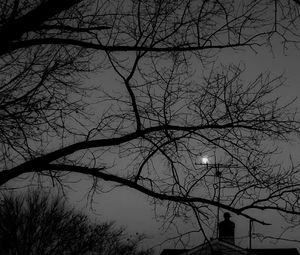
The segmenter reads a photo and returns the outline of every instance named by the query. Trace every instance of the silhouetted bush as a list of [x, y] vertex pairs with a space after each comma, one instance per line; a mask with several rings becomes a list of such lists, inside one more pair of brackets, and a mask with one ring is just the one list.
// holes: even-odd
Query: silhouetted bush
[[48, 192], [39, 189], [37, 190], [30, 190], [24, 194], [9, 193], [5, 192], [1, 194], [0, 203], [0, 254], [30, 255], [51, 254], [72, 254], [76, 255], [81, 254], [114, 255], [121, 254], [132, 254], [141, 255], [152, 254], [152, 251], [139, 251], [138, 247], [144, 237], [138, 234], [134, 237], [128, 237], [124, 228], [116, 228], [113, 223], [93, 223], [88, 216], [69, 206], [65, 199], [61, 196], [57, 195], [52, 195]]

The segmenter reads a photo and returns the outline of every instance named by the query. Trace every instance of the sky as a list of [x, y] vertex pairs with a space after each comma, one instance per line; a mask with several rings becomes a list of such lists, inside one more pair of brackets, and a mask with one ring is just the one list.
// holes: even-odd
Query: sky
[[[84, 208], [96, 219], [107, 221], [115, 221], [117, 225], [126, 226], [130, 233], [144, 233], [150, 238], [145, 241], [145, 247], [150, 247], [155, 246], [158, 253], [164, 248], [174, 248], [175, 243], [171, 242], [162, 243], [166, 238], [175, 236], [191, 229], [191, 225], [188, 223], [178, 225], [178, 229], [171, 227], [169, 231], [164, 232], [162, 226], [162, 221], [158, 221], [148, 198], [144, 195], [124, 187], [115, 189], [107, 193], [95, 195], [92, 205], [87, 202], [87, 193], [86, 193], [84, 177], [80, 177], [80, 182], [74, 185], [69, 193], [71, 201], [80, 208]], [[224, 52], [218, 56], [218, 61], [229, 64], [232, 63], [244, 63], [247, 68], [246, 74], [250, 79], [262, 72], [270, 72], [273, 77], [283, 74], [286, 79], [285, 86], [278, 92], [284, 101], [295, 99], [300, 96], [300, 71], [299, 67], [300, 53], [296, 48], [292, 47], [283, 52], [281, 45], [274, 45], [273, 52], [268, 48], [259, 49], [259, 52], [247, 51], [242, 53], [230, 51]], [[249, 247], [249, 240], [248, 235], [249, 227], [248, 222], [233, 214], [232, 219], [236, 224], [236, 244], [245, 248]], [[284, 242], [274, 243], [274, 240], [266, 240], [262, 243], [257, 239], [253, 239], [253, 248], [281, 247], [286, 248], [296, 247], [300, 252], [300, 243], [294, 242]], [[284, 161], [288, 155], [292, 155], [296, 162], [299, 157], [300, 145], [298, 137], [292, 137], [293, 142], [284, 146], [284, 150], [280, 156], [279, 161]], [[275, 232], [280, 233], [283, 225], [261, 226], [255, 223], [253, 227], [253, 232], [261, 232], [266, 234]], [[191, 246], [200, 245], [203, 240], [201, 234], [195, 234], [191, 236]], [[285, 237], [292, 239], [299, 239], [300, 233], [300, 228], [286, 233]], [[269, 217], [276, 218], [280, 218], [275, 214], [266, 214], [265, 219], [267, 221]], [[300, 102], [298, 99], [294, 106], [300, 108]]]
[[[166, 239], [175, 237], [192, 229], [194, 221], [179, 222], [176, 229], [173, 225], [166, 232], [163, 225], [164, 219], [159, 220], [155, 215], [155, 212], [150, 199], [146, 196], [128, 188], [122, 187], [118, 187], [112, 190], [110, 185], [102, 184], [107, 192], [94, 195], [92, 203], [90, 203], [88, 191], [91, 184], [87, 177], [84, 176], [74, 175], [73, 179], [74, 183], [69, 184], [70, 188], [66, 190], [71, 203], [88, 213], [94, 220], [107, 221], [115, 221], [117, 225], [124, 226], [128, 229], [129, 233], [143, 233], [149, 237], [145, 242], [145, 247], [155, 247], [158, 254], [164, 248], [175, 248], [175, 242], [164, 242]], [[255, 52], [249, 50], [241, 52], [242, 51], [225, 50], [217, 56], [217, 61], [224, 64], [241, 63], [246, 65], [246, 75], [249, 80], [253, 79], [262, 72], [270, 72], [273, 77], [283, 74], [286, 79], [285, 86], [278, 91], [278, 95], [282, 97], [283, 103], [300, 96], [300, 51], [293, 47], [288, 48], [284, 52], [282, 45], [276, 44], [273, 45], [273, 51], [269, 48], [260, 48]], [[236, 224], [236, 244], [246, 248], [248, 247], [248, 222], [236, 215], [232, 215], [232, 219]], [[292, 143], [284, 146], [282, 153], [278, 158], [278, 161], [283, 161], [291, 154], [297, 162], [299, 157], [300, 145], [299, 137], [291, 137], [294, 139]], [[279, 225], [265, 226], [254, 224], [253, 228], [254, 232], [261, 232], [266, 234], [276, 232], [280, 233], [282, 225], [278, 221]], [[190, 246], [200, 245], [203, 240], [201, 233], [196, 233], [191, 235]], [[276, 245], [269, 241], [262, 243], [255, 239], [253, 241], [253, 248], [270, 247]], [[300, 243], [292, 242], [279, 242], [276, 247], [297, 247], [300, 253]], [[300, 227], [292, 232], [286, 233], [286, 237], [299, 240], [300, 232]], [[258, 215], [267, 221], [270, 218], [278, 219], [277, 214]], [[90, 81], [92, 83], [105, 83], [105, 77], [101, 74], [101, 80], [96, 78]], [[294, 105], [300, 109], [300, 100], [297, 100]], [[209, 233], [209, 238], [213, 233]], [[181, 248], [179, 243], [177, 248]]]
[[[83, 176], [79, 177], [80, 182], [74, 184], [69, 194], [71, 201], [81, 207], [85, 208], [94, 218], [106, 221], [114, 221], [119, 225], [126, 226], [131, 233], [145, 233], [150, 238], [144, 243], [150, 247], [158, 245], [168, 238], [173, 237], [190, 230], [194, 221], [182, 223], [178, 223], [178, 230], [172, 226], [166, 233], [162, 225], [164, 219], [159, 220], [155, 215], [154, 209], [149, 200], [146, 196], [135, 191], [124, 187], [111, 190], [109, 185], [103, 184], [108, 192], [95, 195], [92, 204], [87, 203], [87, 188], [88, 182]], [[300, 51], [292, 46], [284, 50], [282, 45], [278, 42], [277, 38], [273, 38], [273, 48], [263, 47], [257, 48], [257, 52], [249, 50], [241, 51], [225, 50], [217, 56], [217, 62], [224, 64], [238, 63], [245, 64], [246, 68], [245, 75], [248, 81], [253, 80], [261, 73], [270, 72], [271, 76], [275, 77], [283, 74], [286, 79], [285, 84], [277, 93], [281, 97], [283, 102], [287, 102], [300, 96], [300, 68], [299, 70]], [[247, 222], [237, 215], [233, 215], [232, 219], [236, 224], [236, 234], [237, 240], [236, 244], [246, 248], [248, 247], [248, 233], [249, 227]], [[293, 142], [282, 147], [282, 153], [275, 159], [283, 163], [291, 154], [297, 163], [299, 157], [300, 145], [298, 137], [291, 137]], [[261, 232], [265, 234], [272, 233], [280, 233], [282, 225], [278, 221], [279, 225], [261, 226], [255, 223], [253, 227], [254, 232]], [[273, 243], [267, 240], [263, 244], [256, 239], [253, 239], [253, 248], [268, 247], [273, 246]], [[200, 233], [191, 235], [191, 245], [199, 245], [203, 240]], [[280, 242], [277, 246], [284, 247], [297, 247], [300, 252], [300, 243], [288, 242]], [[293, 239], [297, 239], [300, 234], [300, 227], [291, 233], [287, 233], [286, 237]], [[272, 214], [268, 213], [259, 216], [267, 221], [271, 218], [275, 219], [279, 218], [276, 213]], [[170, 242], [157, 247], [158, 252], [163, 248], [174, 248], [175, 244]], [[96, 83], [100, 83], [105, 84], [106, 78], [101, 73], [101, 78], [93, 80]], [[298, 99], [294, 106], [300, 108], [300, 102]], [[111, 75], [108, 71], [106, 75]]]
[[[165, 219], [158, 219], [155, 215], [154, 209], [148, 197], [131, 189], [123, 187], [118, 187], [112, 190], [110, 184], [103, 184], [107, 193], [95, 194], [91, 203], [88, 191], [91, 184], [87, 177], [79, 175], [75, 175], [73, 179], [74, 183], [69, 184], [70, 189], [66, 189], [70, 202], [90, 215], [93, 219], [101, 221], [115, 221], [116, 225], [121, 226], [125, 226], [130, 234], [134, 235], [135, 233], [144, 234], [149, 238], [144, 241], [144, 247], [149, 248], [154, 247], [157, 255], [165, 248], [175, 248], [176, 244], [178, 249], [182, 247], [180, 243], [168, 242], [164, 242], [169, 238], [175, 237], [192, 229], [194, 221], [188, 222], [179, 222], [176, 229], [173, 225], [166, 232], [163, 223]], [[300, 51], [292, 47], [283, 52], [281, 45], [274, 45], [273, 52], [268, 48], [261, 49], [256, 53], [251, 51], [241, 52], [226, 51], [218, 56], [218, 61], [224, 64], [237, 63], [242, 63], [246, 65], [246, 74], [250, 79], [262, 72], [271, 72], [272, 77], [282, 74], [286, 77], [285, 86], [277, 93], [282, 97], [283, 101], [288, 101], [296, 98], [300, 96], [300, 68], [299, 70]], [[236, 244], [245, 248], [249, 248], [249, 240], [248, 236], [249, 226], [248, 222], [236, 215], [232, 215], [231, 220], [235, 222], [236, 226]], [[268, 239], [263, 242], [257, 239], [252, 239], [253, 248], [258, 248], [279, 247], [286, 248], [297, 247], [300, 253], [300, 243], [280, 241], [278, 244]], [[297, 161], [299, 157], [300, 146], [299, 137], [292, 137], [292, 143], [284, 145], [284, 150], [280, 156], [279, 161], [284, 161], [290, 154]], [[280, 233], [284, 223], [277, 222], [280, 224], [269, 226], [262, 226], [258, 224], [253, 224], [253, 232], [261, 232], [265, 234], [272, 233]], [[201, 233], [195, 233], [190, 236], [190, 246], [192, 247], [200, 244], [204, 241]], [[300, 232], [300, 227], [296, 229], [286, 232], [284, 238], [296, 239], [299, 240]], [[280, 218], [275, 214], [268, 213], [263, 216], [259, 214], [259, 217], [267, 221], [270, 217], [275, 219]], [[300, 108], [300, 102], [298, 98], [294, 106]], [[208, 237], [212, 237], [212, 233], [208, 233]], [[21, 179], [22, 186], [24, 181]]]

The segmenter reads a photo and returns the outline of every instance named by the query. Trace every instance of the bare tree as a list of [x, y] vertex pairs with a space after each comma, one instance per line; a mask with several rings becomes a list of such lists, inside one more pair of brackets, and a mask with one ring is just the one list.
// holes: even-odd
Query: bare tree
[[139, 246], [144, 237], [142, 235], [130, 236], [126, 233], [124, 228], [116, 228], [113, 223], [94, 223], [84, 214], [70, 207], [64, 198], [58, 195], [54, 196], [40, 189], [28, 190], [24, 195], [12, 193], [2, 192], [0, 213], [1, 217], [0, 228], [0, 244], [1, 254], [95, 254], [107, 255], [120, 254], [133, 254], [142, 255], [151, 254], [151, 251], [139, 251]]
[[[223, 66], [213, 59], [224, 50], [257, 50], [262, 46], [271, 47], [276, 38], [286, 47], [299, 44], [299, 1], [187, 1], [145, 1], [141, 0], [121, 1], [82, 1], [76, 0], [20, 1], [1, 1], [0, 27], [1, 81], [0, 89], [1, 145], [1, 165], [0, 180], [1, 186], [15, 178], [27, 173], [49, 176], [55, 182], [63, 184], [63, 179], [67, 173], [79, 173], [93, 177], [93, 191], [101, 190], [98, 182], [107, 181], [126, 186], [148, 195], [155, 200], [166, 201], [169, 218], [183, 217], [191, 212], [195, 214], [201, 229], [212, 213], [212, 208], [219, 207], [263, 224], [268, 223], [251, 215], [251, 210], [275, 210], [296, 226], [299, 220], [299, 175], [297, 165], [283, 166], [274, 161], [278, 142], [290, 140], [291, 135], [299, 134], [299, 121], [290, 103], [283, 104], [275, 91], [285, 82], [282, 77], [273, 78], [266, 73], [262, 74], [250, 81], [243, 77], [245, 66], [237, 64]], [[213, 150], [220, 160], [213, 166], [195, 164], [197, 157], [208, 153]], [[216, 185], [215, 167], [227, 165], [218, 176], [221, 185]], [[217, 195], [222, 184], [222, 197]]]

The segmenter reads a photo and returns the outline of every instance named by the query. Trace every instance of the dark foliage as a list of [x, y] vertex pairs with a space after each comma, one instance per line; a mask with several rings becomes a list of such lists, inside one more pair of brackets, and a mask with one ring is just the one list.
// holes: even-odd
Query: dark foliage
[[30, 255], [34, 255], [47, 254], [51, 255], [60, 254], [88, 255], [92, 254], [105, 255], [115, 255], [119, 254], [130, 255], [150, 255], [152, 251], [140, 251], [138, 247], [143, 239], [143, 236], [139, 235], [132, 237], [126, 234], [124, 228], [116, 228], [113, 223], [93, 223], [86, 215], [71, 208], [61, 196], [53, 196], [48, 193], [41, 190], [32, 190], [24, 194], [2, 193], [0, 201], [0, 240], [1, 254]]

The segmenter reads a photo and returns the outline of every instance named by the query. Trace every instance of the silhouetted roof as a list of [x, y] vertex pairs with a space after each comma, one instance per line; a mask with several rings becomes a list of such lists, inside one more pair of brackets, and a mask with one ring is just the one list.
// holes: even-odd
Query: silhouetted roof
[[[280, 249], [251, 249], [251, 253], [249, 254], [256, 255], [300, 255], [300, 254], [296, 248], [284, 248]], [[189, 250], [187, 249], [164, 249], [160, 255], [180, 255], [185, 252]]]
[[186, 249], [164, 249], [160, 255], [179, 255], [184, 252], [189, 251]]
[[285, 249], [252, 249], [251, 248], [252, 254], [259, 255], [300, 255], [297, 249], [295, 248], [289, 248]]

